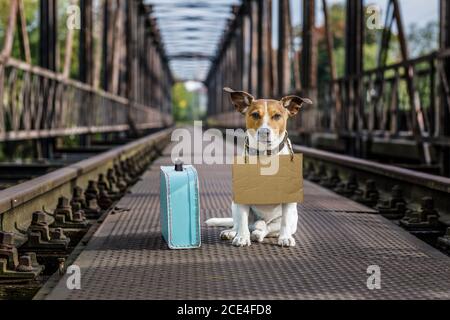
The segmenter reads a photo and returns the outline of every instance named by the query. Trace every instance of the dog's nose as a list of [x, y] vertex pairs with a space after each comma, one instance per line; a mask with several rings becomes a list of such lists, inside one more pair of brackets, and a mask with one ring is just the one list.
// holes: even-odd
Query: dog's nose
[[262, 128], [258, 130], [258, 136], [259, 140], [265, 141], [269, 141], [270, 135], [271, 134], [270, 129], [266, 128]]

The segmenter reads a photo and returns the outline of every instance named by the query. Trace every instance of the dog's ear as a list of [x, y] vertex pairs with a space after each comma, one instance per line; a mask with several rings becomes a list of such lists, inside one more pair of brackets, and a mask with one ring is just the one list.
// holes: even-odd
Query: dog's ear
[[243, 114], [245, 114], [248, 109], [251, 105], [254, 100], [254, 97], [248, 93], [243, 91], [235, 91], [230, 88], [226, 87], [222, 90], [230, 95], [231, 100], [237, 111]]
[[292, 117], [298, 114], [299, 111], [304, 103], [309, 104], [313, 104], [313, 103], [310, 99], [298, 97], [299, 96], [295, 96], [291, 95], [293, 96], [289, 96], [282, 98], [281, 102], [284, 108], [285, 107], [288, 111], [290, 116]]

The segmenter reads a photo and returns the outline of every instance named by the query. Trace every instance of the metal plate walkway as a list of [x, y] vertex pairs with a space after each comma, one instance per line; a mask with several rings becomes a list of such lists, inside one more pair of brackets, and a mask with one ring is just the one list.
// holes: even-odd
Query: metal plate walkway
[[[219, 240], [220, 229], [203, 227], [202, 234], [203, 245], [200, 249], [184, 251], [169, 251], [161, 237], [159, 222], [159, 165], [170, 163], [168, 149], [118, 206], [131, 210], [127, 212], [111, 214], [107, 217], [75, 262], [81, 269], [82, 289], [71, 291], [66, 288], [66, 275], [45, 298], [48, 299], [251, 299], [450, 299], [450, 259], [364, 206], [343, 198], [311, 183], [305, 183], [305, 203], [299, 206], [299, 229], [296, 236], [297, 246], [293, 248], [279, 248], [273, 239], [247, 248], [234, 248], [229, 242]], [[215, 165], [211, 166], [197, 166], [201, 180], [202, 222], [210, 217], [230, 216], [231, 186], [231, 167]], [[377, 264], [381, 269], [381, 290], [371, 290], [367, 289], [367, 267]]]

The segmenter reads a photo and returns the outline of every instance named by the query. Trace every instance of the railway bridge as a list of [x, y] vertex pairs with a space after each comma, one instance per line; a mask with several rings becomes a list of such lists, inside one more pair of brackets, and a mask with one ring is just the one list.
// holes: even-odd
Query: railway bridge
[[[450, 299], [450, 4], [444, 0], [433, 0], [433, 19], [418, 40], [408, 32], [410, 13], [424, 9], [402, 0], [371, 1], [361, 0], [160, 0], [12, 0], [0, 9], [0, 241], [0, 299], [160, 299], [232, 299]], [[235, 150], [237, 138], [227, 130], [245, 128], [244, 120], [221, 90], [227, 86], [259, 97], [280, 99], [293, 94], [313, 100], [288, 124], [294, 151], [304, 155], [305, 202], [299, 205], [299, 225], [294, 248], [280, 248], [272, 239], [242, 249], [219, 239], [220, 229], [202, 226], [203, 247], [195, 250], [170, 251], [162, 240], [159, 222], [159, 166], [172, 164], [172, 133], [181, 127], [201, 137], [196, 121], [202, 121], [203, 129], [214, 129], [215, 141], [224, 151]], [[231, 167], [225, 164], [197, 165], [200, 179], [201, 219], [231, 216]], [[66, 285], [75, 266], [80, 271], [81, 281], [79, 289]], [[382, 285], [371, 286], [370, 275], [379, 273]], [[425, 40], [423, 51], [417, 48]]]

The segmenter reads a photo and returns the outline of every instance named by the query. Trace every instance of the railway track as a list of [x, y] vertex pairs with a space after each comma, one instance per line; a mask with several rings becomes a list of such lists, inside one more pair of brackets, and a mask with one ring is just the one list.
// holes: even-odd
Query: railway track
[[416, 236], [446, 253], [450, 253], [450, 179], [446, 178], [383, 164], [301, 146], [295, 145], [294, 150], [304, 155], [304, 178], [332, 190], [337, 193], [376, 210], [376, 212], [393, 221]]
[[0, 299], [30, 299], [52, 274], [59, 271], [63, 272], [66, 265], [66, 260], [81, 241], [87, 242], [89, 236], [100, 223], [104, 214], [127, 209], [115, 207], [117, 202], [140, 177], [152, 160], [156, 158], [169, 142], [172, 129], [166, 129], [85, 159], [1, 191], [0, 198]]

